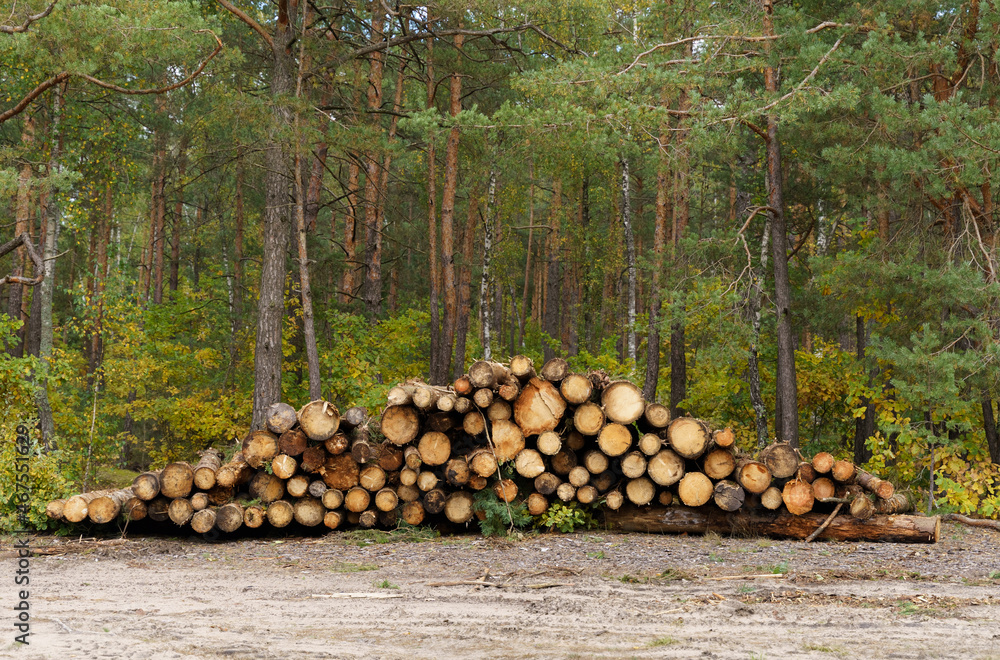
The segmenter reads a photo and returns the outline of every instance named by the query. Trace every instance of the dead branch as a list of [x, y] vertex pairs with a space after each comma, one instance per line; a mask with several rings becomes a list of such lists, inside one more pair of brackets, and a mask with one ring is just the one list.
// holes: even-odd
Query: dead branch
[[0, 257], [1, 257], [21, 246], [24, 246], [33, 264], [36, 277], [32, 278], [10, 275], [0, 278], [0, 287], [7, 283], [20, 284], [26, 286], [35, 286], [41, 283], [44, 278], [44, 270], [43, 261], [31, 242], [30, 236], [26, 231], [19, 235], [19, 236], [0, 247]]
[[15, 26], [0, 25], [0, 33], [13, 34], [26, 32], [31, 24], [48, 16], [54, 9], [59, 0], [53, 0], [42, 12], [33, 15], [29, 15], [21, 25]]

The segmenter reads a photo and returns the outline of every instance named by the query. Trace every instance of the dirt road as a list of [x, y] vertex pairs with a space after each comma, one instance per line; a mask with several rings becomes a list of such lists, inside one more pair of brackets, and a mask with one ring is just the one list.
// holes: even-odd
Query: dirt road
[[[938, 545], [779, 542], [771, 540], [606, 534], [534, 535], [512, 542], [465, 536], [417, 542], [356, 533], [307, 538], [263, 538], [216, 542], [199, 539], [140, 538], [61, 546], [31, 560], [31, 645], [15, 645], [12, 624], [5, 624], [0, 656], [23, 659], [368, 658], [736, 658], [1000, 658], [1000, 533], [947, 524]], [[56, 539], [39, 539], [41, 546], [57, 543]]]

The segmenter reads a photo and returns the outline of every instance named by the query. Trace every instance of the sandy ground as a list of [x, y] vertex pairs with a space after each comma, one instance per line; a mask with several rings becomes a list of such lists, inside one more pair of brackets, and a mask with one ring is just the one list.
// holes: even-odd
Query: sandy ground
[[[138, 537], [58, 545], [31, 559], [31, 645], [14, 645], [12, 623], [5, 624], [0, 656], [22, 659], [188, 658], [429, 658], [927, 658], [1000, 659], [1000, 579], [989, 577], [1000, 569], [1000, 533], [945, 524], [938, 545], [844, 543], [612, 534], [532, 535], [510, 542], [465, 535], [422, 542], [375, 539], [354, 532], [312, 537], [265, 537], [213, 542], [200, 538]], [[7, 552], [5, 562], [13, 580], [15, 560]], [[66, 542], [44, 537], [40, 547]], [[11, 581], [6, 598], [13, 601], [16, 591]]]

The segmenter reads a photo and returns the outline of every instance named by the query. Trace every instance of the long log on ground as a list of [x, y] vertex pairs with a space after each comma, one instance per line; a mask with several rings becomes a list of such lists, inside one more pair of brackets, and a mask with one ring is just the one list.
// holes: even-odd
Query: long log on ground
[[139, 475], [133, 480], [133, 491], [136, 497], [145, 501], [149, 501], [155, 498], [160, 493], [160, 476], [162, 471], [158, 470], [153, 472], [146, 472]]
[[107, 523], [116, 519], [121, 511], [124, 504], [133, 497], [133, 491], [131, 486], [129, 487], [113, 491], [104, 496], [92, 500], [88, 505], [88, 511], [87, 515], [91, 522], [99, 524]]
[[[605, 522], [612, 530], [621, 531], [659, 533], [705, 533], [711, 531], [722, 534], [759, 535], [783, 538], [805, 539], [817, 529], [829, 515], [824, 513], [811, 513], [797, 516], [786, 512], [746, 512], [726, 513], [713, 506], [694, 508], [678, 506], [670, 508], [652, 507], [641, 508], [625, 507], [618, 511], [604, 511]], [[936, 543], [940, 532], [940, 518], [903, 515], [878, 515], [864, 521], [848, 516], [837, 516], [818, 538], [843, 541], [867, 541], [913, 543]]]
[[102, 490], [100, 491], [91, 491], [74, 496], [68, 499], [64, 505], [64, 510], [63, 515], [66, 521], [75, 523], [81, 522], [88, 517], [88, 505], [92, 500], [109, 495], [114, 490]]
[[163, 496], [170, 498], [187, 497], [192, 491], [194, 484], [194, 472], [191, 466], [185, 462], [177, 462], [169, 464], [163, 468], [160, 478], [161, 486], [160, 491]]

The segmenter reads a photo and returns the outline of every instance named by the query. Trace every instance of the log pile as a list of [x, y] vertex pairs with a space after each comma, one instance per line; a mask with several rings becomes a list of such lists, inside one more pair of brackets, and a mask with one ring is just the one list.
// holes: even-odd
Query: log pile
[[[116, 519], [166, 521], [201, 533], [298, 524], [309, 527], [394, 527], [399, 524], [468, 523], [478, 515], [476, 493], [488, 489], [499, 501], [524, 504], [531, 515], [543, 515], [554, 502], [600, 506], [609, 526], [623, 530], [702, 531], [750, 527], [770, 535], [803, 538], [822, 526], [826, 538], [936, 541], [937, 520], [898, 515], [910, 510], [906, 498], [896, 495], [891, 483], [821, 451], [809, 461], [787, 443], [774, 442], [755, 456], [737, 449], [733, 432], [687, 416], [672, 420], [667, 407], [644, 400], [639, 389], [627, 381], [611, 381], [604, 373], [573, 374], [565, 360], [552, 358], [537, 370], [529, 358], [517, 355], [507, 364], [478, 360], [448, 388], [411, 380], [390, 389], [380, 418], [370, 420], [363, 408], [349, 408], [343, 415], [328, 401], [312, 401], [297, 411], [285, 402], [272, 405], [264, 429], [250, 432], [230, 460], [214, 449], [204, 451], [195, 465], [177, 462], [139, 476], [130, 488], [87, 493], [48, 504], [49, 516], [70, 522], [106, 523]], [[845, 513], [827, 522], [835, 505]]]

